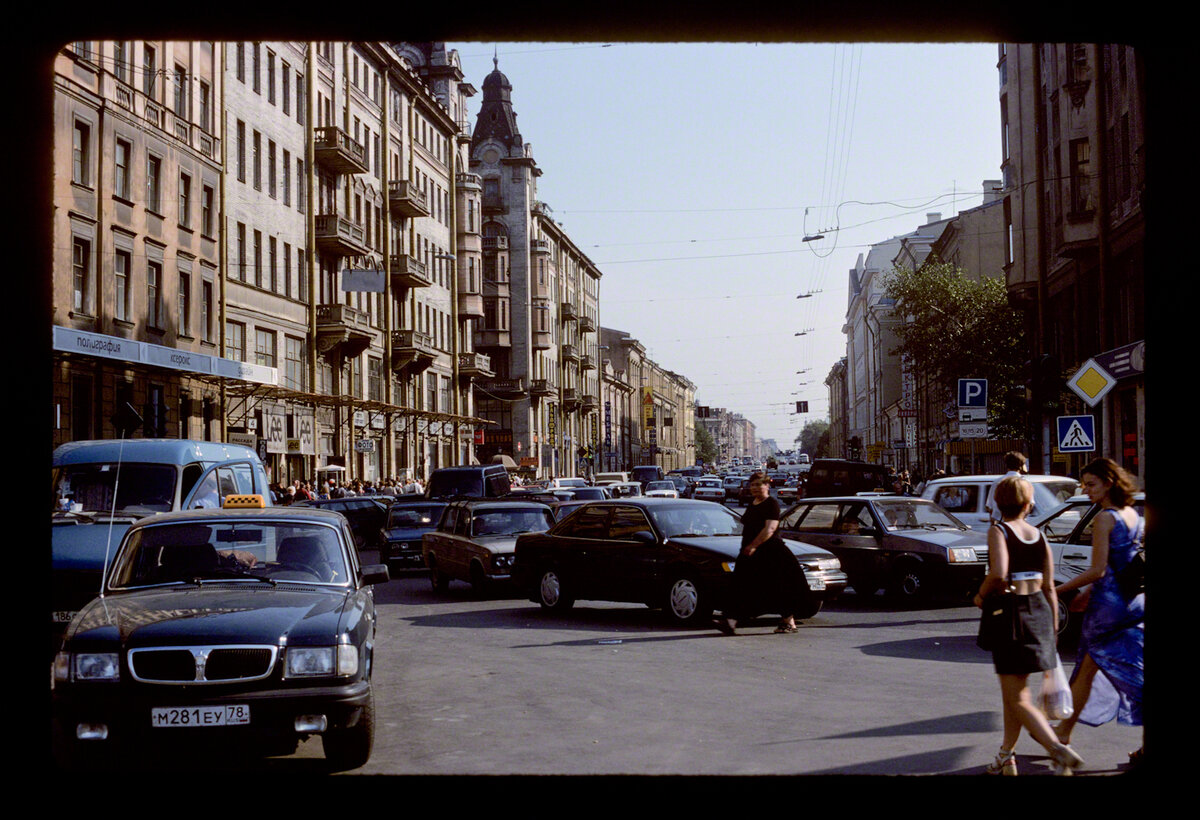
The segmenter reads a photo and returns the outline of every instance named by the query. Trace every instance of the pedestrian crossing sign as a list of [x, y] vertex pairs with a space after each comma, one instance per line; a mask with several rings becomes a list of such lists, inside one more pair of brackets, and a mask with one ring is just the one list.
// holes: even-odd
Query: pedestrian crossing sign
[[1058, 448], [1061, 453], [1086, 452], [1096, 451], [1096, 443], [1094, 416], [1090, 415], [1078, 415], [1076, 416], [1063, 416], [1057, 417]]

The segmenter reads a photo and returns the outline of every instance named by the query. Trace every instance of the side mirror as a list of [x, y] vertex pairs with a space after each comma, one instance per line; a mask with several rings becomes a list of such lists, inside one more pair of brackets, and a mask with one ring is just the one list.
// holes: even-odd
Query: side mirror
[[632, 533], [632, 540], [640, 544], [654, 544], [657, 540], [653, 532], [646, 530], [640, 530]]
[[366, 585], [371, 585], [388, 582], [390, 578], [388, 567], [384, 564], [363, 565], [360, 574], [362, 583]]

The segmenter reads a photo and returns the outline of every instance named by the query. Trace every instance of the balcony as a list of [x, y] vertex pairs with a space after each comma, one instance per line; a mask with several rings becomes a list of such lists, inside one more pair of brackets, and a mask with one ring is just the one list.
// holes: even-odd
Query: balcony
[[456, 172], [456, 186], [463, 189], [482, 190], [482, 177], [478, 174], [467, 172]]
[[580, 355], [579, 359], [582, 369], [587, 370], [593, 370], [597, 367], [594, 355], [584, 353]]
[[369, 172], [369, 166], [365, 147], [354, 140], [340, 128], [330, 126], [315, 128], [315, 154], [316, 160], [330, 170], [338, 174], [360, 174]]
[[326, 253], [339, 256], [364, 256], [371, 251], [366, 244], [364, 229], [338, 214], [325, 214], [314, 216], [316, 240], [319, 250]]
[[562, 301], [560, 309], [560, 318], [564, 321], [575, 321], [579, 318], [575, 307], [573, 303], [569, 301]]
[[482, 209], [484, 214], [499, 214], [507, 212], [507, 208], [499, 194], [488, 195], [485, 191], [482, 200]]
[[460, 379], [467, 378], [490, 378], [495, 375], [490, 366], [490, 357], [484, 354], [476, 352], [460, 353], [458, 357], [458, 371]]
[[565, 410], [570, 411], [577, 409], [582, 404], [582, 396], [577, 388], [569, 387], [563, 389], [561, 395], [561, 402]]
[[331, 358], [339, 357], [352, 358], [359, 355], [369, 347], [375, 336], [369, 326], [369, 318], [367, 313], [345, 304], [324, 304], [316, 307], [316, 345], [319, 352]]
[[481, 319], [484, 315], [483, 298], [481, 294], [464, 294], [460, 292], [458, 299], [458, 317], [461, 319]]
[[480, 329], [475, 331], [474, 340], [476, 348], [497, 349], [507, 349], [512, 347], [511, 334], [511, 330], [491, 329]]
[[507, 236], [484, 236], [482, 239], [482, 250], [485, 252], [507, 251], [509, 247]]
[[435, 362], [439, 353], [433, 344], [432, 337], [428, 334], [412, 330], [392, 330], [392, 369], [397, 372], [405, 372], [410, 375], [422, 372]]
[[557, 391], [548, 379], [532, 379], [530, 387], [530, 392], [531, 396], [540, 398], [554, 395]]
[[532, 347], [536, 350], [550, 350], [553, 346], [552, 335], [549, 330], [545, 331], [534, 330], [532, 333]]
[[531, 253], [538, 254], [544, 254], [549, 255], [551, 252], [551, 248], [549, 240], [541, 239], [531, 239], [530, 242]]
[[599, 401], [598, 397], [588, 394], [582, 395], [581, 404], [581, 409], [586, 412], [591, 412], [599, 410]]
[[579, 359], [579, 355], [576, 347], [572, 344], [565, 344], [561, 346], [560, 357], [563, 361], [578, 363]]
[[426, 193], [409, 180], [394, 180], [389, 182], [388, 191], [389, 202], [392, 210], [410, 218], [417, 217], [428, 217], [431, 212]]
[[470, 122], [463, 122], [458, 124], [456, 134], [456, 139], [459, 144], [469, 144], [472, 140], [472, 127]]
[[581, 314], [578, 319], [578, 331], [586, 333], [592, 333], [596, 332], [596, 323], [586, 314]]
[[403, 254], [391, 256], [391, 275], [393, 288], [403, 288], [428, 287], [432, 285], [432, 279], [429, 275], [426, 266], [416, 258], [408, 255]]
[[486, 378], [478, 385], [486, 392], [499, 397], [510, 399], [523, 398], [526, 394], [524, 379], [519, 377], [517, 378]]

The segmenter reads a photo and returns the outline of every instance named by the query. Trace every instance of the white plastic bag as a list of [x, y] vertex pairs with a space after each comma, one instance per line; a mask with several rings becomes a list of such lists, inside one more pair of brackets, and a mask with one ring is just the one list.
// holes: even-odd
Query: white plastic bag
[[1049, 719], [1060, 720], [1070, 717], [1073, 712], [1073, 702], [1068, 679], [1063, 668], [1060, 658], [1056, 657], [1057, 662], [1055, 668], [1044, 673], [1041, 696], [1043, 710]]

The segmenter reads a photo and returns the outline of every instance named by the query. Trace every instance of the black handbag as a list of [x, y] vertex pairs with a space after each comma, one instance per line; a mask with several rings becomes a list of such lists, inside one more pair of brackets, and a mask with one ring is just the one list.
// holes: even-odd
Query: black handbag
[[977, 645], [982, 649], [990, 651], [1005, 643], [1016, 641], [1020, 636], [1020, 624], [1016, 593], [1009, 591], [989, 594], [983, 601]]
[[1144, 524], [1139, 522], [1136, 540], [1137, 548], [1128, 563], [1119, 570], [1114, 571], [1115, 580], [1122, 596], [1127, 600], [1131, 600], [1144, 591], [1144, 571], [1145, 567], [1143, 533]]

